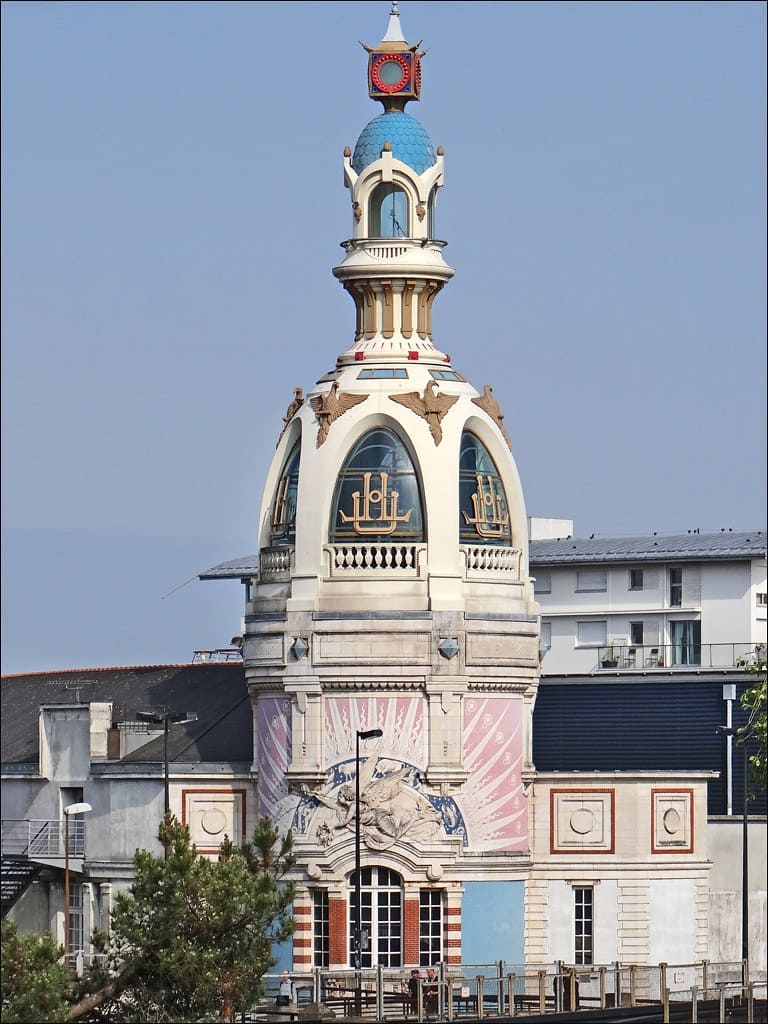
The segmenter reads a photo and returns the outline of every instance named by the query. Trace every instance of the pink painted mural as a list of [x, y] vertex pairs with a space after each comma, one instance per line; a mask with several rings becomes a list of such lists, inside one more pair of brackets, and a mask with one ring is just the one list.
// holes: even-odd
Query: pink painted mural
[[467, 831], [468, 845], [472, 850], [493, 851], [499, 850], [524, 851], [528, 849], [527, 802], [523, 791], [521, 775], [523, 751], [523, 703], [520, 698], [501, 696], [484, 697], [469, 696], [464, 698], [463, 755], [465, 769], [471, 773], [456, 800], [462, 810]]
[[260, 698], [258, 702], [257, 727], [258, 756], [257, 761], [259, 775], [258, 788], [258, 814], [268, 814], [277, 821], [281, 816], [281, 812], [289, 796], [286, 774], [290, 759], [291, 737], [290, 714], [290, 700], [286, 698]]
[[361, 754], [368, 756], [378, 754], [422, 768], [426, 767], [426, 744], [423, 719], [424, 705], [422, 697], [402, 696], [355, 696], [351, 697], [327, 697], [324, 703], [325, 729], [325, 755], [326, 769], [355, 756], [355, 731], [381, 728], [384, 734], [381, 739], [365, 741]]

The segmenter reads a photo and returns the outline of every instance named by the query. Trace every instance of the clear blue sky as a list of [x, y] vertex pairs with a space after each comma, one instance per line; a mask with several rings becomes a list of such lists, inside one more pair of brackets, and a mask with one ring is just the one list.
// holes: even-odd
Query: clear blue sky
[[[240, 628], [243, 592], [237, 583], [181, 583], [215, 562], [254, 551], [261, 487], [293, 386], [311, 386], [352, 340], [354, 306], [330, 273], [351, 230], [348, 195], [342, 184], [342, 151], [381, 108], [367, 98], [364, 53], [356, 41], [377, 44], [386, 29], [389, 1], [339, 3], [12, 3], [2, 4], [3, 671], [188, 660], [194, 648], [224, 646]], [[766, 10], [764, 3], [403, 3], [399, 6], [405, 36], [427, 47], [422, 102], [408, 107], [447, 154], [437, 231], [458, 274], [434, 303], [435, 340], [477, 387], [491, 381], [506, 416], [530, 514], [573, 518], [578, 536], [757, 527], [765, 524]]]

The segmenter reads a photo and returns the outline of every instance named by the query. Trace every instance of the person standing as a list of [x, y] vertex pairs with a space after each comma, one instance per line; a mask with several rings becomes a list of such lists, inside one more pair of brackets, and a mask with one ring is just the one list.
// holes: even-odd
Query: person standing
[[277, 1007], [286, 1007], [296, 1002], [296, 996], [295, 987], [291, 979], [288, 971], [283, 971], [277, 997]]
[[412, 969], [407, 985], [409, 996], [409, 1008], [411, 1013], [418, 1014], [418, 992], [420, 981], [420, 971], [417, 969]]
[[424, 995], [425, 1012], [429, 1016], [436, 1015], [438, 1011], [438, 979], [434, 968], [431, 967], [427, 969], [427, 977], [425, 982]]

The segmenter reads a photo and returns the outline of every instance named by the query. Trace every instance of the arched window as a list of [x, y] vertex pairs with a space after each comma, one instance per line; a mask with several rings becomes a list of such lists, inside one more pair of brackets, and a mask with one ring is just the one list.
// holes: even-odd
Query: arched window
[[382, 182], [374, 189], [370, 201], [370, 208], [369, 227], [370, 237], [379, 238], [404, 238], [409, 236], [408, 196], [403, 189], [391, 182]]
[[295, 542], [296, 514], [296, 505], [300, 460], [300, 442], [296, 442], [286, 461], [284, 469], [274, 497], [271, 518], [271, 544], [277, 546], [293, 546]]
[[461, 543], [496, 545], [510, 545], [512, 541], [509, 512], [505, 491], [495, 463], [481, 441], [471, 431], [463, 431], [460, 452], [459, 487], [459, 537]]
[[430, 240], [436, 238], [436, 229], [435, 224], [437, 196], [438, 192], [437, 186], [433, 186], [428, 199], [427, 216], [427, 235]]
[[[380, 965], [384, 967], [401, 967], [403, 962], [403, 882], [401, 876], [386, 867], [366, 867], [361, 869], [360, 888], [360, 920], [363, 940], [361, 944], [361, 968]], [[349, 945], [351, 966], [355, 966], [356, 949], [355, 934], [357, 914], [356, 889], [356, 872], [350, 875], [350, 898]]]
[[337, 478], [328, 537], [331, 543], [348, 543], [353, 540], [379, 542], [391, 539], [399, 540], [424, 541], [424, 531], [421, 495], [415, 468], [403, 443], [391, 429], [381, 427], [366, 433], [353, 448]]

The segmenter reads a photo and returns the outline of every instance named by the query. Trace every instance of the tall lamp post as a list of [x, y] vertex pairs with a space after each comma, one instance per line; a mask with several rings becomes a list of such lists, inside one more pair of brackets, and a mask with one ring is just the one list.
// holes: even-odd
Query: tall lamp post
[[197, 713], [192, 711], [180, 712], [173, 712], [164, 706], [154, 711], [137, 711], [136, 716], [139, 720], [151, 723], [162, 724], [164, 741], [163, 747], [164, 755], [163, 759], [164, 767], [164, 812], [167, 817], [170, 810], [169, 783], [169, 769], [168, 748], [169, 728], [170, 724], [185, 724], [199, 720]]
[[[741, 956], [743, 968], [747, 975], [746, 982], [748, 977], [749, 947], [749, 926], [748, 905], [749, 901], [748, 878], [748, 773], [749, 765], [746, 738], [742, 741], [743, 757], [743, 813], [742, 842], [742, 923]], [[717, 731], [722, 735], [733, 737], [738, 735], [738, 729], [722, 725]]]
[[65, 836], [64, 845], [65, 859], [64, 892], [64, 962], [68, 965], [70, 920], [70, 860], [69, 856], [70, 844], [70, 830], [69, 821], [71, 815], [83, 814], [91, 811], [92, 807], [88, 802], [78, 802], [63, 808], [63, 812], [65, 820]]
[[356, 730], [356, 776], [355, 799], [355, 910], [354, 944], [356, 976], [355, 1007], [356, 1016], [361, 1016], [362, 1009], [361, 971], [362, 963], [362, 924], [361, 901], [361, 839], [360, 816], [360, 741], [380, 737], [384, 734], [381, 729]]

